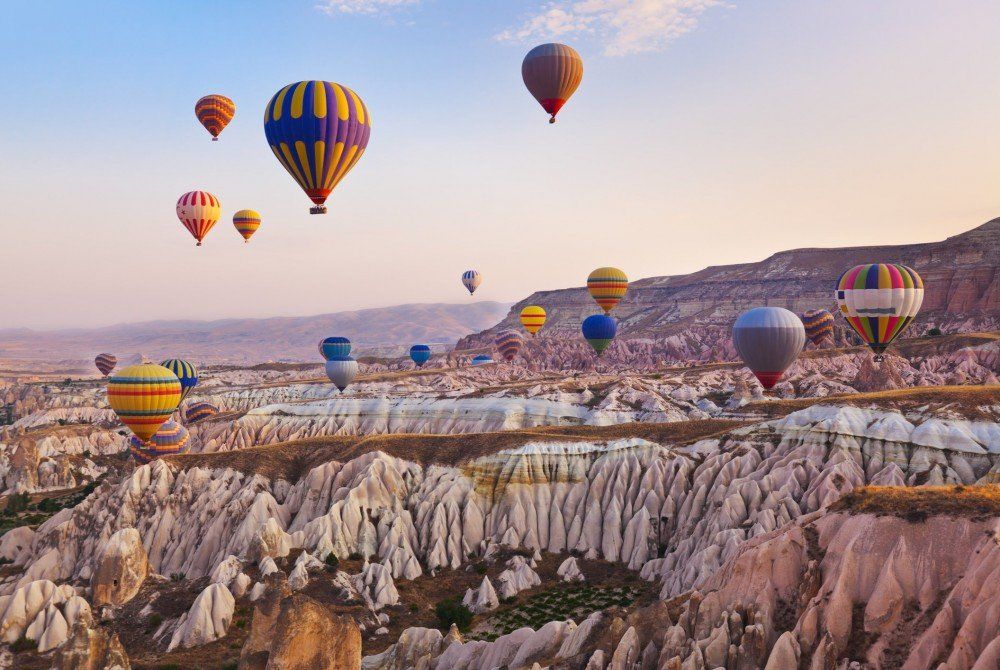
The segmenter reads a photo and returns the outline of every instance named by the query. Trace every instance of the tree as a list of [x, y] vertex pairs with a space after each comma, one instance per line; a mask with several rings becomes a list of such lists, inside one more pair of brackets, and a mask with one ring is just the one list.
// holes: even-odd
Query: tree
[[471, 623], [474, 614], [463, 604], [456, 598], [450, 598], [439, 602], [436, 606], [435, 610], [439, 623], [440, 629], [447, 630], [454, 622], [460, 631], [467, 631]]

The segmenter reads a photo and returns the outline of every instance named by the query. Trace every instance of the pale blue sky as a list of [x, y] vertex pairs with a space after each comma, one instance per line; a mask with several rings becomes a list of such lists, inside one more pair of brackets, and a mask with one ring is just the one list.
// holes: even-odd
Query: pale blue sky
[[[997, 2], [867, 1], [714, 2], [710, 0], [542, 0], [331, 0], [269, 2], [86, 2], [5, 3], [0, 36], [0, 72], [7, 98], [0, 112], [0, 210], [4, 273], [0, 327], [84, 326], [165, 318], [297, 315], [403, 303], [467, 300], [459, 274], [474, 266], [486, 277], [476, 299], [516, 300], [536, 290], [581, 285], [593, 267], [616, 264], [633, 278], [690, 272], [708, 265], [758, 260], [786, 248], [927, 241], [962, 232], [1000, 213], [1000, 47], [995, 38], [1000, 11]], [[330, 198], [328, 216], [309, 216], [307, 199], [273, 158], [262, 136], [263, 106], [281, 85], [314, 77], [350, 85], [365, 101], [375, 120], [367, 154]], [[531, 45], [554, 38], [575, 46], [585, 59], [584, 83], [552, 127], [520, 81], [520, 60]], [[223, 202], [223, 218], [199, 249], [174, 215], [178, 195], [195, 188], [213, 191]], [[194, 100], [213, 91], [234, 98], [238, 114], [215, 144], [192, 115]], [[230, 224], [235, 209], [259, 209], [265, 224], [246, 246]]]

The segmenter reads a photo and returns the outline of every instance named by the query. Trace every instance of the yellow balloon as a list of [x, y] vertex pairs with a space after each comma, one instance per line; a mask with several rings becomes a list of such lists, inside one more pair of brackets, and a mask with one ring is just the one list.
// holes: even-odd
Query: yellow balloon
[[603, 267], [595, 270], [589, 275], [587, 283], [589, 293], [607, 315], [625, 296], [628, 286], [628, 278], [622, 270], [612, 267]]
[[542, 328], [546, 320], [546, 312], [541, 306], [531, 305], [522, 309], [520, 313], [520, 320], [522, 325], [529, 333], [533, 335]]
[[107, 392], [109, 404], [122, 422], [142, 441], [149, 441], [177, 407], [181, 399], [181, 382], [175, 374], [163, 366], [148, 363], [126, 367], [108, 381]]

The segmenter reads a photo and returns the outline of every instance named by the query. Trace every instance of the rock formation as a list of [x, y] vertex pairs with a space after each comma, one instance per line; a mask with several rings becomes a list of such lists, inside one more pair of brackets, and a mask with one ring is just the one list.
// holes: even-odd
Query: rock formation
[[128, 602], [137, 594], [149, 571], [148, 560], [138, 531], [134, 528], [122, 528], [113, 534], [104, 546], [96, 561], [91, 580], [92, 600], [95, 607], [106, 606], [118, 607]]

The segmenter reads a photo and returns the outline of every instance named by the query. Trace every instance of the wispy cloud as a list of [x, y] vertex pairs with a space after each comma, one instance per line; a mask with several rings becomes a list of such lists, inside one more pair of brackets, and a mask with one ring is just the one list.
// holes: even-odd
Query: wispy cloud
[[394, 11], [419, 4], [420, 0], [323, 0], [316, 8], [329, 15], [352, 14], [358, 15], [381, 16], [386, 15]]
[[607, 55], [617, 56], [661, 50], [678, 37], [691, 31], [697, 26], [700, 15], [710, 8], [727, 5], [724, 0], [557, 0], [541, 7], [538, 12], [526, 18], [520, 26], [502, 31], [495, 37], [499, 40], [520, 42], [537, 39], [557, 39], [571, 35], [590, 34], [600, 40]]

